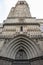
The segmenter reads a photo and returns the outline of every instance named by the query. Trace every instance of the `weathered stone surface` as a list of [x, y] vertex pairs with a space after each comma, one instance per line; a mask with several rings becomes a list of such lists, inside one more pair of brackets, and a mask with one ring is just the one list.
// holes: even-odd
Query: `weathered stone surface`
[[[42, 24], [43, 21], [43, 19], [36, 19], [36, 18], [31, 16], [31, 14], [27, 3], [26, 3], [26, 1], [18, 1], [15, 7], [12, 8], [6, 20], [3, 22], [3, 25], [0, 25], [0, 56], [7, 57], [9, 58], [15, 59], [15, 57], [17, 55], [17, 57], [20, 57], [20, 58], [23, 57], [24, 58], [23, 56], [25, 55], [28, 55], [26, 56], [27, 59], [34, 58], [34, 57], [42, 56], [43, 55], [43, 33], [41, 32], [41, 30], [40, 30], [40, 24]], [[16, 54], [18, 52], [19, 54], [18, 55]], [[21, 49], [22, 51], [20, 51]], [[19, 50], [20, 52], [18, 52]], [[22, 52], [23, 50], [24, 52]], [[22, 52], [21, 54], [20, 52]], [[23, 54], [25, 54], [23, 55]], [[25, 53], [26, 53], [26, 54]], [[20, 56], [21, 55], [21, 56]], [[34, 65], [34, 64], [33, 65]]]

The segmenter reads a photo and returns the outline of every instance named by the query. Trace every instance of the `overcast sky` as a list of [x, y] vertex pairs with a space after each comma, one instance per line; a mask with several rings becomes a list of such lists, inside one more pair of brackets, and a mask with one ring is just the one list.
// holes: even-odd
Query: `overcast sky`
[[[32, 17], [34, 17], [38, 18], [43, 19], [43, 0], [25, 0], [28, 2], [30, 9]], [[6, 19], [10, 11], [11, 7], [14, 7], [18, 0], [0, 0], [0, 23], [4, 22], [2, 21]]]

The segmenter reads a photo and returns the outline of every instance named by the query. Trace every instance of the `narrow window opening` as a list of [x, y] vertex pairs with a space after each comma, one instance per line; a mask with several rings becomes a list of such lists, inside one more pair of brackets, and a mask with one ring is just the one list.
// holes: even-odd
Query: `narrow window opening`
[[25, 3], [21, 1], [20, 4], [24, 4]]
[[23, 31], [23, 28], [22, 25], [20, 30]]

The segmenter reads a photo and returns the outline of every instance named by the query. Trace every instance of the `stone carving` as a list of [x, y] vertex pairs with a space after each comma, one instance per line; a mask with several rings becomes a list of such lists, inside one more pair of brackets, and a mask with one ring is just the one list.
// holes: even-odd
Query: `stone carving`
[[10, 12], [6, 20], [4, 20], [3, 25], [0, 25], [0, 56], [7, 57], [13, 59], [29, 59], [34, 58], [40, 56], [42, 56], [43, 54], [43, 34], [41, 30], [40, 29], [40, 24], [42, 24], [43, 20], [43, 19], [36, 19], [36, 18], [31, 16], [30, 10], [28, 5], [26, 1], [22, 0], [24, 1], [18, 1], [15, 7], [12, 7]]

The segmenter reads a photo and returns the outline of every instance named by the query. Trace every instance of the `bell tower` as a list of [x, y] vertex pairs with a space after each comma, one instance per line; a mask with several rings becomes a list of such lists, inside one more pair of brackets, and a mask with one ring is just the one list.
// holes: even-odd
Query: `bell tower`
[[12, 8], [9, 14], [8, 18], [13, 17], [31, 17], [31, 15], [29, 7], [26, 1], [24, 0], [19, 0], [16, 5], [16, 6]]
[[1, 36], [0, 42], [3, 40], [4, 41], [1, 49], [0, 56], [6, 57], [16, 60], [20, 59], [18, 60], [22, 60], [27, 59], [25, 60], [29, 59], [28, 60], [33, 58], [41, 56], [43, 52], [42, 53], [43, 49], [42, 51], [43, 47], [42, 48], [43, 44], [42, 42], [43, 40], [42, 34], [40, 28], [40, 23], [38, 23], [42, 20], [36, 19], [36, 17], [32, 17], [31, 15], [29, 6], [25, 0], [20, 0], [16, 3], [15, 7], [12, 7], [9, 14], [7, 18], [3, 23], [2, 32], [0, 34], [0, 38]]

